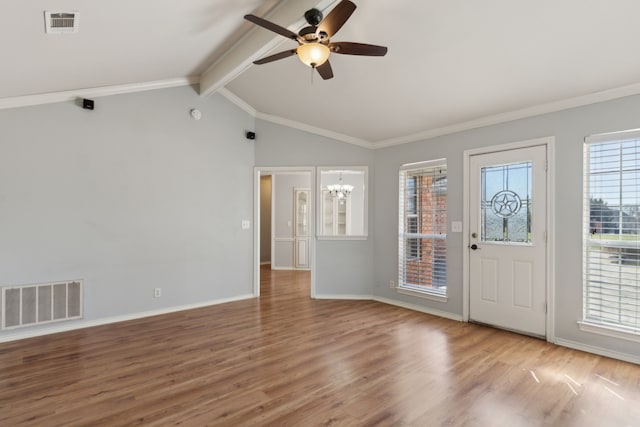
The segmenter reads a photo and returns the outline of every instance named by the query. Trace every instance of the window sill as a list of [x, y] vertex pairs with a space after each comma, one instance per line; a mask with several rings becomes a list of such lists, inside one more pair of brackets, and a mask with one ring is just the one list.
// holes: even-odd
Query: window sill
[[593, 333], [626, 340], [636, 342], [640, 342], [640, 332], [629, 328], [619, 327], [594, 323], [586, 321], [578, 321], [579, 328], [581, 331]]
[[438, 294], [432, 292], [420, 290], [419, 289], [404, 287], [397, 287], [396, 290], [399, 293], [403, 294], [422, 298], [440, 302], [447, 302], [448, 298], [446, 295]]

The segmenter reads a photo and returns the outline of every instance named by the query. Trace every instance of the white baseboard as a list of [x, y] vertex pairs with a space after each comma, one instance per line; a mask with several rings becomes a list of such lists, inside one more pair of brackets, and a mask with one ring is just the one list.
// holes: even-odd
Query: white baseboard
[[81, 320], [76, 322], [66, 324], [62, 324], [44, 329], [28, 330], [13, 334], [4, 336], [0, 333], [0, 343], [13, 341], [51, 334], [98, 326], [159, 315], [199, 308], [242, 300], [254, 298], [254, 294], [246, 294], [238, 296], [199, 303], [172, 307], [124, 315], [85, 321]]
[[382, 297], [371, 295], [353, 295], [331, 294], [320, 294], [315, 296], [315, 299], [349, 300], [370, 300], [382, 303], [396, 306], [432, 315], [452, 320], [461, 322], [463, 321], [462, 316], [413, 304]]
[[[582, 351], [589, 353], [607, 357], [632, 363], [640, 364], [640, 356], [626, 353], [618, 352], [604, 348], [588, 345], [573, 341], [561, 339], [556, 337], [552, 342], [554, 344]], [[373, 300], [380, 302], [405, 308], [461, 322], [463, 321], [463, 317], [450, 313], [432, 309], [417, 305], [377, 296], [373, 296]]]
[[358, 295], [336, 294], [316, 294], [315, 299], [336, 300], [371, 300], [373, 299], [372, 295]]
[[[198, 303], [160, 309], [131, 314], [86, 321], [78, 321], [71, 323], [43, 329], [29, 330], [4, 336], [0, 332], [0, 343], [13, 341], [57, 333], [81, 329], [148, 317], [221, 304], [231, 302], [254, 298], [254, 294], [246, 294], [233, 297]], [[463, 321], [462, 316], [417, 305], [377, 296], [367, 295], [352, 295], [322, 294], [316, 295], [315, 299], [352, 300], [371, 300], [457, 321]], [[640, 357], [636, 355], [618, 352], [603, 348], [584, 344], [574, 341], [557, 338], [552, 342], [557, 345], [632, 363], [640, 364]]]
[[640, 364], [640, 356], [631, 354], [618, 352], [604, 348], [595, 346], [592, 346], [569, 340], [556, 338], [553, 343], [562, 346], [594, 354], [637, 364]]
[[[558, 345], [589, 353], [607, 357], [632, 363], [640, 364], [640, 356], [626, 353], [618, 352], [604, 348], [592, 346], [569, 340], [555, 338], [551, 343]], [[463, 317], [450, 313], [432, 309], [413, 304], [398, 301], [382, 297], [374, 296], [372, 299], [376, 301], [409, 309], [453, 320], [463, 322]]]
[[377, 296], [373, 296], [372, 299], [379, 302], [400, 307], [424, 313], [436, 316], [445, 318], [456, 321], [462, 322], [463, 320], [462, 316], [447, 312], [439, 310], [435, 310], [430, 308], [418, 305], [395, 300], [387, 298]]

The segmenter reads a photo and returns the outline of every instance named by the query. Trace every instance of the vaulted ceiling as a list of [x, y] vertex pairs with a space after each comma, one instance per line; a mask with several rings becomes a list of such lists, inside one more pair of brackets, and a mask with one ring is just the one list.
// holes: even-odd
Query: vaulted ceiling
[[[640, 13], [638, 0], [542, 0], [532, 1], [494, 0], [475, 1], [463, 0], [354, 0], [358, 8], [332, 40], [371, 43], [389, 47], [386, 57], [364, 57], [333, 54], [330, 58], [335, 77], [324, 81], [294, 57], [259, 66], [250, 62], [270, 53], [296, 47], [295, 42], [248, 23], [242, 17], [249, 13], [265, 17], [296, 32], [304, 25], [303, 13], [314, 6], [326, 13], [339, 2], [331, 0], [117, 0], [88, 2], [79, 0], [16, 0], [3, 3], [4, 20], [0, 32], [3, 41], [0, 86], [0, 109], [93, 94], [106, 94], [199, 82], [203, 97], [219, 91], [259, 117], [333, 135], [339, 139], [371, 147], [382, 146], [617, 97], [640, 93], [640, 27], [636, 21]], [[79, 11], [79, 30], [77, 34], [53, 35], [44, 33], [44, 11]]]

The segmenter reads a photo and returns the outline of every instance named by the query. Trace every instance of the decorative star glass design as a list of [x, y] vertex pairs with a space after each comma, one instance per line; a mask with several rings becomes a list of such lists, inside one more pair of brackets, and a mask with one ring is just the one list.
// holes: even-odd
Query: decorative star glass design
[[481, 241], [499, 243], [531, 243], [532, 173], [532, 162], [510, 164], [485, 167], [481, 169], [482, 190], [481, 201]]
[[495, 194], [491, 200], [491, 204], [494, 214], [503, 218], [508, 218], [514, 216], [520, 211], [521, 205], [521, 199], [515, 192], [508, 190], [504, 190]]

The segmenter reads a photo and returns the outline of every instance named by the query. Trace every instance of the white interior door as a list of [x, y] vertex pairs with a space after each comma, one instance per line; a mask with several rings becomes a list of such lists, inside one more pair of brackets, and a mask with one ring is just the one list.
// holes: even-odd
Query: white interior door
[[306, 269], [309, 267], [309, 251], [308, 246], [310, 233], [309, 222], [309, 205], [310, 189], [306, 189], [294, 188], [295, 224], [294, 236], [295, 238], [295, 252], [296, 256], [295, 261], [295, 268]]
[[471, 156], [469, 164], [469, 232], [469, 276], [469, 316], [471, 320], [536, 336], [545, 336], [546, 322], [546, 146], [529, 147]]

